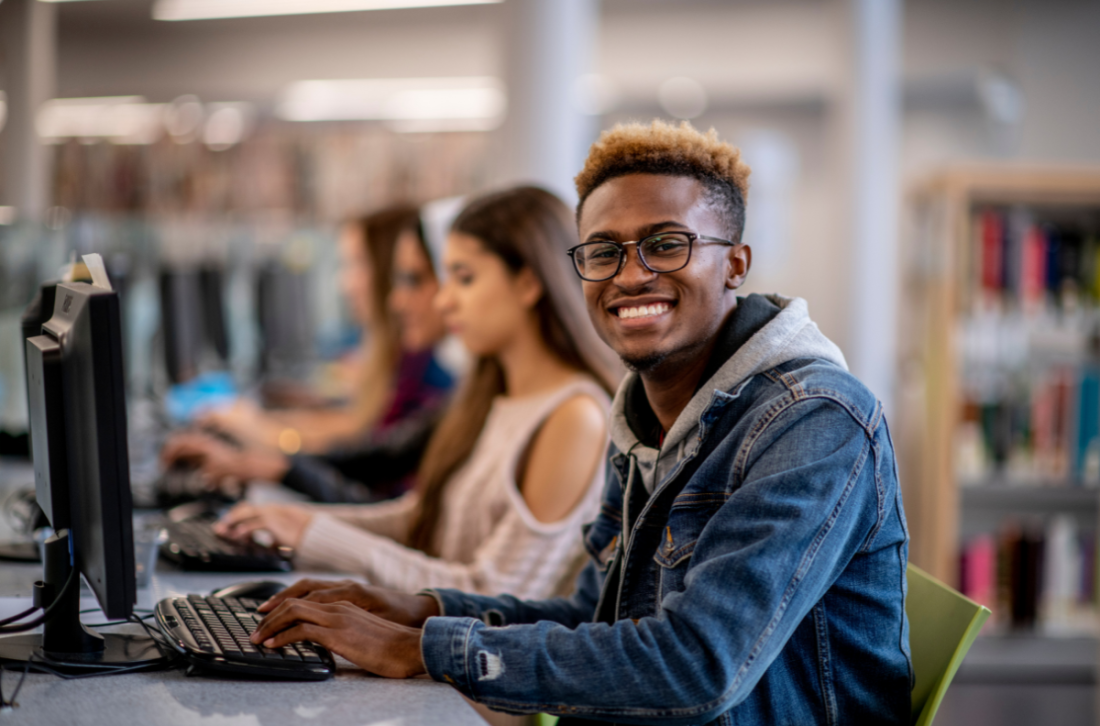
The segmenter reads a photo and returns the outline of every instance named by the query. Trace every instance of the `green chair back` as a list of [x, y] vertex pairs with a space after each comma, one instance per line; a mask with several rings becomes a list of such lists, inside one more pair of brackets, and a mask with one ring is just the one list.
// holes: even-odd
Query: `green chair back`
[[[930, 726], [952, 680], [982, 626], [991, 613], [989, 609], [972, 601], [911, 564], [907, 568], [908, 594], [905, 605], [910, 629], [910, 648], [915, 677], [915, 683], [912, 693], [912, 720], [915, 726]], [[558, 718], [544, 713], [538, 715], [538, 726], [555, 726]]]
[[991, 614], [989, 609], [972, 601], [911, 564], [907, 568], [908, 594], [905, 605], [910, 627], [910, 648], [915, 677], [915, 683], [911, 697], [913, 723], [917, 726], [930, 726], [954, 676], [984, 623]]

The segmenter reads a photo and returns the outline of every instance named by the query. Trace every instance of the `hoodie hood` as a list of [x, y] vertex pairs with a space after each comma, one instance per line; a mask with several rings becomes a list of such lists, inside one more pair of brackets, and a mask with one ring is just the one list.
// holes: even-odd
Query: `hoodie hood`
[[623, 380], [613, 402], [611, 416], [611, 439], [619, 451], [636, 455], [647, 490], [652, 491], [654, 480], [689, 453], [685, 445], [699, 426], [699, 418], [712, 402], [715, 391], [730, 392], [754, 375], [795, 359], [814, 358], [825, 360], [847, 370], [847, 365], [841, 349], [821, 333], [809, 316], [805, 299], [766, 295], [766, 299], [779, 308], [779, 312], [762, 328], [748, 339], [697, 391], [666, 434], [660, 450], [643, 445], [628, 422], [625, 409], [627, 396], [634, 385], [640, 385], [637, 373], [631, 372]]

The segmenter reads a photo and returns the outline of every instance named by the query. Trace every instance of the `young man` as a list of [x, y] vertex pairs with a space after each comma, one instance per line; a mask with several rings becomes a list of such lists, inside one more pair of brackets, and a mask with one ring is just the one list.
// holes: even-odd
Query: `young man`
[[711, 134], [657, 123], [614, 128], [596, 143], [578, 180], [580, 245], [570, 251], [597, 331], [631, 369], [614, 400], [608, 482], [600, 515], [583, 533], [591, 557], [571, 598], [534, 602], [440, 590], [409, 596], [345, 583], [300, 582], [265, 605], [269, 612], [253, 640], [275, 647], [298, 639], [311, 639], [378, 674], [401, 677], [425, 672], [494, 709], [562, 714], [565, 722], [772, 724], [909, 723], [911, 674], [904, 603], [907, 536], [891, 441], [879, 403], [846, 369], [842, 354], [810, 321], [804, 300], [735, 294], [750, 268], [751, 251], [741, 240], [748, 171], [737, 151]]

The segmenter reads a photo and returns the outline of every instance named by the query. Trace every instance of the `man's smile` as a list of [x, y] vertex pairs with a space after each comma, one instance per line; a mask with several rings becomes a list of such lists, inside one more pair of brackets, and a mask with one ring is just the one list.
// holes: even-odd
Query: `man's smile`
[[608, 306], [608, 312], [621, 321], [635, 321], [648, 323], [669, 313], [677, 304], [677, 300], [665, 299], [658, 299], [651, 297], [639, 297], [639, 298], [620, 300]]

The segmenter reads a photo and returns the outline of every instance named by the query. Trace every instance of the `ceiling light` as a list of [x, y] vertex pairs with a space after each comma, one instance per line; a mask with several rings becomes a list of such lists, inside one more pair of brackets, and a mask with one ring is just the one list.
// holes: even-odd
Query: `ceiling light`
[[213, 151], [223, 151], [230, 148], [243, 140], [249, 128], [251, 112], [251, 105], [243, 103], [227, 103], [223, 104], [210, 104], [202, 136], [204, 144]]
[[708, 103], [707, 93], [703, 86], [695, 79], [686, 77], [674, 77], [663, 82], [658, 91], [658, 99], [662, 107], [670, 116], [680, 119], [692, 119], [698, 117], [706, 110]]
[[36, 129], [40, 137], [47, 143], [57, 143], [66, 138], [76, 138], [87, 141], [103, 139], [122, 144], [149, 144], [157, 140], [163, 132], [163, 104], [145, 103], [142, 96], [116, 96], [108, 97], [54, 99], [42, 105], [36, 119]]
[[393, 129], [402, 131], [487, 130], [496, 127], [502, 119], [506, 106], [504, 88], [500, 80], [492, 77], [454, 77], [450, 78], [360, 79], [352, 80], [313, 80], [294, 83], [284, 93], [277, 107], [277, 116], [289, 121], [328, 121], [371, 120], [387, 122]]
[[152, 10], [152, 18], [159, 20], [173, 21], [224, 18], [362, 11], [389, 9], [486, 4], [497, 4], [502, 0], [156, 0]]

